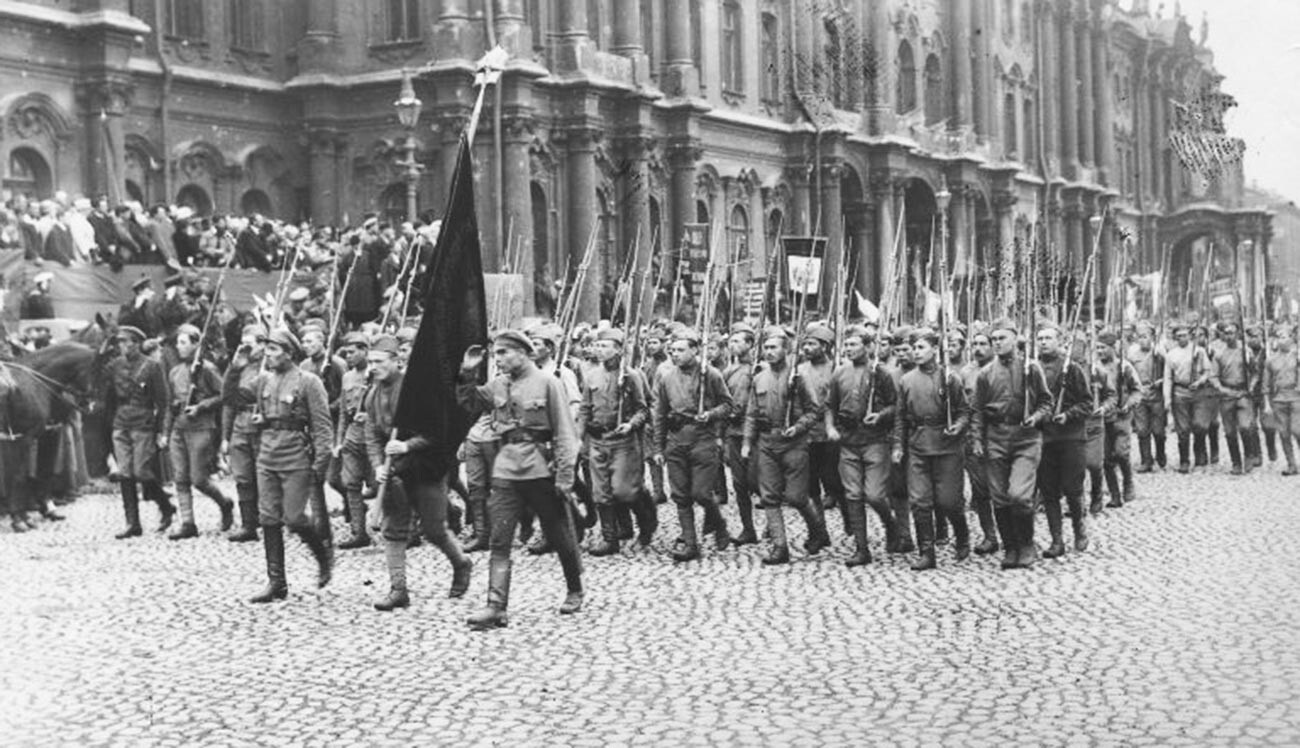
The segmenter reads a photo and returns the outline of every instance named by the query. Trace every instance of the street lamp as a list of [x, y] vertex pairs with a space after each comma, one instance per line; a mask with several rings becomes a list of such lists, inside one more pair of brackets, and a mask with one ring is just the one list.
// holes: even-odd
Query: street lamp
[[397, 163], [405, 169], [404, 174], [407, 190], [407, 220], [415, 222], [417, 208], [417, 189], [421, 168], [415, 157], [416, 145], [414, 135], [415, 128], [418, 123], [422, 108], [422, 101], [415, 95], [412, 79], [409, 71], [403, 68], [400, 95], [394, 103], [400, 124], [406, 129], [405, 161]]

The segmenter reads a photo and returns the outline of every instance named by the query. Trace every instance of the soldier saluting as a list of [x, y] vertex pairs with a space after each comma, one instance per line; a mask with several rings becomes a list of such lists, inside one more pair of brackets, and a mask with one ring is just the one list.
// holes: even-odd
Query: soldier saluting
[[536, 350], [531, 340], [521, 332], [509, 329], [495, 336], [493, 354], [500, 374], [484, 385], [475, 384], [474, 375], [485, 359], [481, 348], [472, 347], [465, 353], [456, 395], [460, 405], [475, 416], [486, 410], [492, 414], [493, 429], [500, 435], [500, 449], [492, 465], [492, 484], [488, 509], [491, 524], [489, 575], [487, 606], [466, 620], [471, 629], [482, 630], [506, 626], [511, 570], [511, 544], [521, 510], [527, 507], [535, 513], [559, 557], [567, 585], [567, 595], [559, 610], [562, 615], [580, 612], [584, 597], [576, 532], [564, 502], [572, 502], [578, 439], [564, 385], [552, 374], [544, 374], [532, 360]]

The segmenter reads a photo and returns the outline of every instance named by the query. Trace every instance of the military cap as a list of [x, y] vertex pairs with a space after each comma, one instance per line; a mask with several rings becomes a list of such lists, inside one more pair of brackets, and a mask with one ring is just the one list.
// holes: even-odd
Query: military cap
[[746, 333], [752, 336], [755, 334], [755, 330], [752, 325], [744, 321], [738, 321], [730, 326], [730, 334]]
[[829, 327], [819, 324], [809, 325], [806, 331], [806, 337], [828, 346], [833, 344], [835, 339], [835, 335]]
[[1003, 317], [995, 320], [989, 325], [988, 332], [991, 333], [997, 331], [1009, 331], [1015, 335], [1019, 332], [1017, 323], [1009, 317]]
[[409, 343], [414, 341], [417, 335], [417, 328], [407, 326], [399, 329], [396, 334], [396, 338], [399, 343]]
[[1135, 331], [1139, 333], [1143, 332], [1154, 333], [1156, 328], [1149, 322], [1144, 320], [1138, 322], [1135, 326]]
[[535, 352], [535, 347], [530, 336], [523, 333], [517, 330], [511, 330], [507, 329], [498, 333], [494, 339], [495, 345], [504, 345], [524, 352], [532, 356]]
[[151, 277], [147, 275], [142, 275], [138, 280], [133, 283], [131, 287], [133, 291], [138, 292], [145, 288], [149, 287], [152, 283]]
[[1190, 331], [1190, 325], [1181, 321], [1175, 320], [1170, 322], [1169, 329], [1171, 333], [1176, 333], [1180, 331]]
[[625, 334], [619, 329], [610, 327], [601, 329], [596, 333], [596, 340], [600, 341], [605, 340], [614, 342], [621, 347], [625, 341]]
[[675, 341], [685, 341], [693, 344], [697, 346], [701, 344], [701, 339], [699, 333], [694, 329], [683, 325], [682, 327], [673, 333], [672, 339]]
[[875, 336], [866, 325], [855, 324], [846, 328], [845, 333], [845, 338], [857, 338], [865, 343], [873, 341]]
[[969, 328], [969, 334], [972, 339], [977, 336], [981, 336], [988, 337], [989, 331], [989, 326], [987, 323], [980, 321], [974, 321]]
[[780, 325], [768, 325], [764, 327], [763, 336], [763, 340], [776, 339], [788, 340], [793, 337], [790, 331]]
[[130, 325], [122, 325], [116, 330], [115, 338], [121, 339], [129, 337], [133, 337], [138, 342], [143, 342], [146, 338], [145, 333], [138, 327]]
[[920, 340], [936, 341], [938, 338], [938, 332], [932, 328], [925, 326], [911, 329], [908, 340], [910, 344], [914, 344]]
[[901, 325], [892, 332], [892, 345], [899, 345], [910, 344], [913, 328], [908, 325]]
[[386, 353], [395, 356], [399, 354], [399, 342], [394, 336], [388, 335], [379, 335], [372, 343], [370, 347], [370, 352], [377, 352]]
[[327, 326], [324, 320], [318, 317], [311, 317], [303, 321], [300, 327], [300, 332], [305, 335], [309, 331], [314, 330], [324, 334], [326, 331]]
[[553, 348], [558, 347], [564, 336], [564, 331], [558, 324], [551, 322], [538, 323], [524, 332], [530, 338], [543, 341], [548, 344]]
[[648, 340], [651, 339], [662, 341], [667, 337], [667, 332], [663, 327], [656, 325], [651, 325], [645, 332], [643, 337]]
[[1110, 347], [1114, 347], [1118, 341], [1118, 336], [1115, 331], [1107, 329], [1102, 331], [1097, 334], [1097, 342]]
[[192, 340], [197, 341], [202, 334], [198, 327], [192, 324], [186, 323], [177, 327], [176, 331], [176, 335], [184, 335]]
[[293, 355], [300, 353], [301, 349], [301, 345], [298, 339], [291, 331], [286, 328], [278, 328], [267, 337], [267, 343], [276, 345]]
[[307, 288], [300, 286], [293, 289], [287, 298], [291, 301], [305, 301], [309, 298], [310, 294]]
[[353, 346], [367, 348], [371, 345], [368, 338], [363, 332], [355, 331], [349, 333], [343, 338], [343, 346]]

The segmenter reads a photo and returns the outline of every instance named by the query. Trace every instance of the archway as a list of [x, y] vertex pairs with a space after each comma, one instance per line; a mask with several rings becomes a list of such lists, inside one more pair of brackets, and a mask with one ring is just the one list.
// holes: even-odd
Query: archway
[[192, 209], [197, 216], [208, 216], [212, 213], [213, 205], [211, 198], [203, 188], [193, 184], [187, 184], [178, 191], [175, 201], [177, 205], [186, 206]]
[[907, 290], [900, 300], [900, 309], [906, 311], [905, 318], [915, 318], [918, 305], [924, 303], [921, 293], [923, 286], [938, 288], [939, 258], [932, 253], [932, 246], [938, 251], [939, 232], [937, 206], [933, 191], [926, 182], [918, 178], [912, 178], [907, 181], [904, 191], [906, 281], [901, 287]]
[[548, 203], [545, 192], [538, 182], [534, 181], [530, 183], [530, 196], [533, 232], [532, 238], [534, 307], [538, 315], [550, 317], [554, 315], [556, 307], [555, 281], [551, 258]]
[[1184, 237], [1171, 247], [1167, 297], [1171, 311], [1184, 315], [1195, 311], [1204, 318], [1213, 318], [1216, 302], [1231, 297], [1235, 273], [1233, 248], [1210, 231], [1205, 231]]
[[263, 191], [259, 189], [250, 189], [245, 192], [240, 200], [240, 211], [246, 216], [257, 214], [264, 216], [270, 216], [272, 212], [272, 204], [268, 195]]
[[53, 191], [52, 177], [50, 168], [44, 157], [34, 149], [25, 147], [13, 148], [9, 155], [7, 172], [4, 181], [4, 187], [16, 194], [21, 194], [34, 199], [44, 199], [50, 197]]

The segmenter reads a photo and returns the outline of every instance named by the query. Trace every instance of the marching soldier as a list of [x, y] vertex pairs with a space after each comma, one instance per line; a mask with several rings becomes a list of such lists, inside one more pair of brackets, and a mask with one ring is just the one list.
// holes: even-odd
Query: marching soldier
[[1187, 474], [1190, 470], [1190, 452], [1194, 435], [1197, 452], [1197, 465], [1205, 464], [1204, 444], [1208, 424], [1201, 419], [1197, 405], [1197, 392], [1210, 380], [1210, 362], [1204, 349], [1192, 343], [1190, 330], [1185, 324], [1174, 324], [1172, 329], [1175, 345], [1165, 353], [1166, 370], [1163, 394], [1165, 410], [1172, 412], [1178, 440], [1179, 460], [1178, 472]]
[[429, 438], [418, 433], [392, 433], [403, 377], [398, 341], [392, 336], [380, 336], [368, 350], [368, 368], [374, 372], [374, 383], [362, 408], [368, 417], [364, 425], [366, 444], [371, 463], [376, 466], [376, 482], [382, 487], [382, 529], [391, 587], [388, 596], [373, 606], [383, 612], [410, 605], [406, 576], [406, 552], [412, 525], [412, 507], [417, 510], [421, 519], [420, 525], [430, 543], [440, 549], [452, 566], [452, 583], [447, 597], [461, 598], [468, 589], [473, 563], [465, 554], [455, 536], [448, 532], [448, 474], [446, 460], [431, 449]]
[[838, 470], [844, 490], [850, 529], [855, 542], [855, 554], [845, 562], [849, 568], [869, 564], [872, 560], [868, 543], [866, 507], [870, 506], [880, 519], [884, 528], [887, 547], [897, 543], [897, 519], [892, 516], [888, 498], [888, 486], [896, 396], [893, 380], [882, 364], [875, 360], [873, 329], [854, 325], [845, 332], [843, 344], [846, 361], [837, 367], [831, 379], [823, 418], [828, 439], [839, 446]]
[[270, 333], [265, 346], [266, 374], [259, 383], [258, 410], [251, 421], [258, 430], [257, 473], [259, 520], [262, 529], [268, 584], [264, 591], [249, 600], [253, 603], [266, 603], [287, 598], [283, 528], [287, 527], [301, 538], [311, 551], [318, 564], [318, 587], [325, 588], [332, 576], [333, 552], [307, 517], [306, 508], [315, 482], [323, 480], [330, 456], [331, 432], [325, 389], [319, 378], [298, 368], [292, 359], [301, 353], [299, 341], [286, 329], [282, 328]]
[[1294, 476], [1298, 472], [1294, 445], [1300, 442], [1300, 387], [1300, 357], [1296, 352], [1292, 327], [1281, 327], [1278, 332], [1276, 352], [1267, 359], [1263, 377], [1264, 411], [1275, 421], [1287, 466], [1281, 473], [1285, 476]]
[[221, 453], [228, 456], [229, 467], [235, 482], [241, 529], [228, 537], [231, 542], [248, 542], [257, 540], [258, 515], [257, 466], [258, 431], [252, 420], [260, 387], [263, 348], [266, 338], [265, 328], [258, 324], [245, 326], [242, 331], [240, 344], [223, 380], [222, 391], [222, 424], [223, 434]]
[[1115, 381], [1107, 376], [1107, 370], [1085, 336], [1081, 335], [1076, 340], [1074, 350], [1076, 363], [1089, 370], [1088, 378], [1092, 407], [1085, 420], [1085, 461], [1091, 500], [1089, 506], [1090, 514], [1101, 514], [1106, 454], [1107, 417], [1117, 409]]
[[[819, 416], [810, 429], [808, 438], [810, 485], [810, 499], [814, 502], [813, 507], [824, 519], [825, 509], [839, 507], [846, 533], [851, 534], [848, 511], [844, 504], [844, 489], [838, 470], [839, 446], [828, 440], [823, 417]], [[831, 329], [821, 324], [814, 324], [807, 330], [801, 345], [803, 360], [798, 366], [798, 378], [805, 383], [814, 400], [814, 406], [820, 411], [824, 409], [835, 365], [832, 357], [835, 335]]]
[[[1197, 467], [1219, 464], [1220, 424], [1220, 393], [1208, 379], [1197, 392], [1194, 418], [1205, 425], [1205, 448], [1206, 460], [1198, 462]], [[1212, 374], [1215, 361], [1223, 352], [1226, 347], [1222, 325], [1218, 324], [1211, 328], [1204, 325], [1197, 325], [1195, 332], [1195, 340], [1206, 350], [1210, 363], [1210, 369]]]
[[141, 353], [140, 347], [146, 336], [137, 326], [120, 326], [116, 335], [121, 355], [111, 363], [109, 371], [110, 385], [107, 391], [106, 408], [112, 415], [113, 450], [119, 473], [119, 484], [128, 527], [115, 538], [124, 539], [142, 535], [139, 512], [139, 491], [143, 491], [146, 499], [157, 503], [161, 516], [159, 532], [165, 531], [171, 524], [175, 511], [161, 488], [156, 471], [157, 451], [164, 446], [166, 437], [163, 430], [168, 402], [166, 379], [161, 366], [156, 360]]
[[963, 498], [963, 438], [969, 419], [961, 380], [951, 372], [945, 373], [936, 359], [942, 343], [939, 334], [928, 328], [919, 328], [912, 333], [911, 346], [915, 367], [902, 377], [894, 425], [893, 460], [897, 464], [907, 455], [907, 482], [920, 559], [910, 567], [916, 571], [935, 569], [935, 515], [943, 515], [952, 526], [955, 538], [955, 559], [963, 562], [970, 554], [970, 545]]
[[[906, 454], [902, 462], [890, 462], [889, 495], [898, 533], [896, 545], [885, 548], [888, 553], [912, 553], [915, 549], [912, 534], [906, 468]], [[890, 360], [887, 368], [893, 378], [895, 390], [900, 389], [902, 377], [914, 367], [911, 355], [911, 327], [904, 325], [892, 332]], [[908, 445], [904, 444], [905, 452]]]
[[[1248, 348], [1240, 338], [1238, 325], [1230, 322], [1220, 324], [1222, 345], [1211, 363], [1210, 383], [1219, 394], [1219, 415], [1232, 466], [1232, 475], [1242, 475], [1249, 472], [1252, 466], [1249, 434], [1255, 433], [1257, 425], [1252, 394], [1258, 385], [1255, 363]], [[1243, 444], [1247, 447], [1243, 456]]]
[[597, 331], [593, 351], [599, 367], [589, 369], [583, 383], [583, 396], [579, 412], [579, 430], [587, 436], [592, 493], [600, 520], [602, 538], [589, 552], [598, 557], [618, 553], [620, 546], [619, 522], [615, 510], [620, 507], [631, 508], [636, 514], [641, 531], [641, 543], [647, 546], [652, 534], [645, 533], [651, 523], [648, 517], [657, 511], [653, 503], [644, 499], [641, 432], [650, 420], [647, 387], [640, 371], [622, 362], [624, 334], [614, 327]]
[[[997, 552], [1000, 547], [986, 465], [975, 454], [975, 446], [981, 437], [972, 427], [968, 430], [965, 448], [965, 470], [971, 489], [971, 501], [979, 521], [983, 538], [972, 549], [978, 555], [986, 555]], [[957, 373], [962, 380], [966, 401], [973, 404], [980, 371], [993, 357], [991, 342], [987, 328], [972, 329], [970, 337], [970, 358]]]
[[667, 467], [667, 478], [682, 530], [682, 538], [671, 554], [675, 561], [684, 562], [698, 559], [700, 555], [693, 505], [698, 504], [703, 507], [707, 522], [714, 528], [716, 548], [721, 551], [729, 547], [730, 538], [725, 521], [712, 494], [721, 465], [720, 430], [732, 407], [732, 399], [719, 371], [702, 363], [700, 338], [693, 330], [684, 329], [675, 335], [668, 350], [673, 366], [662, 373], [654, 397], [653, 423], [655, 439], [655, 463]]
[[[526, 332], [533, 344], [535, 352], [534, 362], [541, 373], [557, 378], [563, 386], [571, 416], [578, 431], [579, 444], [582, 444], [581, 424], [577, 422], [582, 398], [581, 386], [578, 371], [587, 364], [576, 352], [572, 352], [567, 362], [561, 362], [557, 360], [564, 337], [564, 329], [554, 322], [545, 322], [530, 327]], [[543, 555], [554, 551], [554, 546], [542, 532], [526, 550], [531, 555]], [[524, 535], [531, 535], [533, 515], [528, 507], [524, 505], [520, 516], [525, 528]], [[575, 492], [577, 483], [581, 481], [582, 455], [579, 454], [575, 476]], [[575, 330], [575, 338], [581, 340], [583, 333]]]
[[483, 413], [472, 425], [462, 446], [462, 461], [465, 466], [467, 501], [474, 533], [469, 543], [464, 549], [466, 553], [488, 550], [490, 546], [490, 521], [488, 507], [493, 462], [500, 447], [499, 436], [494, 429], [492, 413]]
[[1246, 338], [1250, 353], [1258, 362], [1259, 386], [1251, 393], [1255, 410], [1259, 415], [1259, 430], [1249, 435], [1253, 453], [1253, 467], [1262, 467], [1264, 450], [1266, 445], [1270, 463], [1276, 461], [1276, 422], [1273, 416], [1264, 413], [1264, 395], [1262, 387], [1263, 373], [1267, 366], [1268, 352], [1268, 344], [1263, 326], [1258, 323], [1246, 328]]
[[745, 418], [745, 441], [740, 457], [745, 461], [757, 450], [759, 489], [771, 543], [769, 553], [761, 562], [766, 565], [789, 564], [790, 557], [782, 508], [783, 504], [795, 507], [809, 527], [805, 550], [811, 556], [831, 545], [822, 516], [813, 508], [808, 490], [809, 472], [808, 434], [814, 422], [821, 419], [821, 412], [806, 384], [799, 381], [791, 361], [789, 334], [776, 325], [764, 329], [763, 356], [767, 366], [754, 375]]
[[[1104, 331], [1097, 336], [1097, 357], [1109, 391], [1113, 393], [1110, 406], [1105, 409], [1104, 473], [1111, 500], [1105, 506], [1118, 509], [1134, 498], [1133, 472], [1131, 464], [1131, 440], [1133, 411], [1144, 395], [1138, 373], [1131, 363], [1116, 355], [1119, 339], [1113, 331]], [[1100, 506], [1090, 507], [1092, 515], [1100, 512]], [[1123, 481], [1121, 490], [1120, 477]]]
[[1157, 464], [1163, 470], [1167, 464], [1165, 445], [1167, 414], [1163, 393], [1165, 374], [1165, 357], [1154, 345], [1155, 330], [1148, 322], [1140, 322], [1136, 328], [1136, 342], [1128, 347], [1127, 358], [1137, 373], [1139, 397], [1133, 409], [1133, 425], [1138, 441], [1139, 456], [1141, 461], [1136, 473], [1151, 473]]
[[174, 478], [181, 521], [179, 531], [168, 537], [174, 541], [198, 536], [193, 507], [193, 490], [198, 490], [216, 503], [221, 511], [221, 531], [229, 531], [233, 523], [233, 503], [210, 481], [210, 472], [214, 462], [215, 438], [217, 429], [216, 413], [221, 403], [221, 377], [212, 363], [199, 357], [198, 345], [202, 334], [198, 328], [189, 324], [182, 324], [177, 329], [175, 338], [179, 362], [169, 372], [171, 402], [165, 421], [164, 432]]
[[1035, 492], [1044, 439], [1038, 427], [1051, 416], [1052, 402], [1040, 364], [1017, 351], [1017, 327], [1010, 319], [1002, 319], [991, 325], [990, 340], [994, 356], [977, 376], [974, 399], [971, 410], [975, 457], [984, 462], [996, 520], [1004, 551], [1001, 569], [1031, 568], [1037, 560], [1037, 548], [1034, 541]]
[[[652, 413], [654, 406], [653, 399], [662, 370], [669, 365], [665, 343], [667, 336], [666, 330], [661, 324], [653, 324], [648, 328], [643, 342], [644, 352], [641, 369], [649, 389]], [[644, 449], [647, 469], [649, 470], [654, 500], [656, 504], [663, 504], [667, 502], [665, 487], [665, 472], [663, 467], [654, 462], [653, 428], [644, 430]]]
[[363, 332], [352, 332], [345, 337], [342, 352], [348, 368], [341, 377], [339, 415], [331, 452], [340, 465], [340, 475], [344, 489], [351, 536], [337, 545], [338, 549], [346, 550], [367, 547], [372, 543], [367, 527], [364, 485], [375, 473], [366, 448], [366, 414], [363, 402], [371, 385], [372, 377], [368, 364], [369, 340]]
[[755, 330], [745, 322], [737, 322], [732, 328], [728, 343], [732, 361], [723, 371], [724, 382], [733, 399], [733, 409], [728, 417], [724, 439], [726, 467], [730, 472], [742, 529], [740, 534], [732, 538], [732, 543], [738, 546], [756, 544], [758, 539], [753, 520], [753, 498], [757, 490], [758, 474], [756, 455], [751, 455], [749, 459], [742, 459], [744, 440], [744, 420], [752, 388], [752, 381], [756, 367], [753, 357]]
[[573, 483], [579, 441], [563, 383], [552, 374], [543, 374], [533, 361], [535, 350], [531, 339], [518, 331], [508, 330], [496, 335], [493, 354], [500, 374], [485, 385], [477, 385], [472, 378], [484, 361], [481, 349], [470, 348], [464, 356], [456, 398], [469, 413], [491, 412], [494, 428], [501, 436], [501, 446], [492, 467], [492, 487], [488, 511], [492, 524], [487, 606], [466, 620], [471, 629], [481, 630], [506, 626], [511, 570], [511, 545], [521, 509], [525, 506], [532, 508], [559, 557], [568, 591], [559, 611], [562, 615], [580, 612], [583, 601], [582, 570], [575, 529], [565, 504], [574, 502]]
[[1086, 550], [1089, 544], [1083, 495], [1086, 470], [1086, 422], [1094, 407], [1087, 371], [1062, 348], [1062, 331], [1052, 324], [1044, 324], [1038, 331], [1039, 360], [1044, 372], [1053, 401], [1052, 417], [1043, 424], [1042, 456], [1038, 469], [1038, 489], [1042, 497], [1052, 543], [1043, 554], [1044, 558], [1056, 558], [1064, 555], [1062, 501], [1063, 496], [1070, 511], [1075, 549], [1080, 552]]

